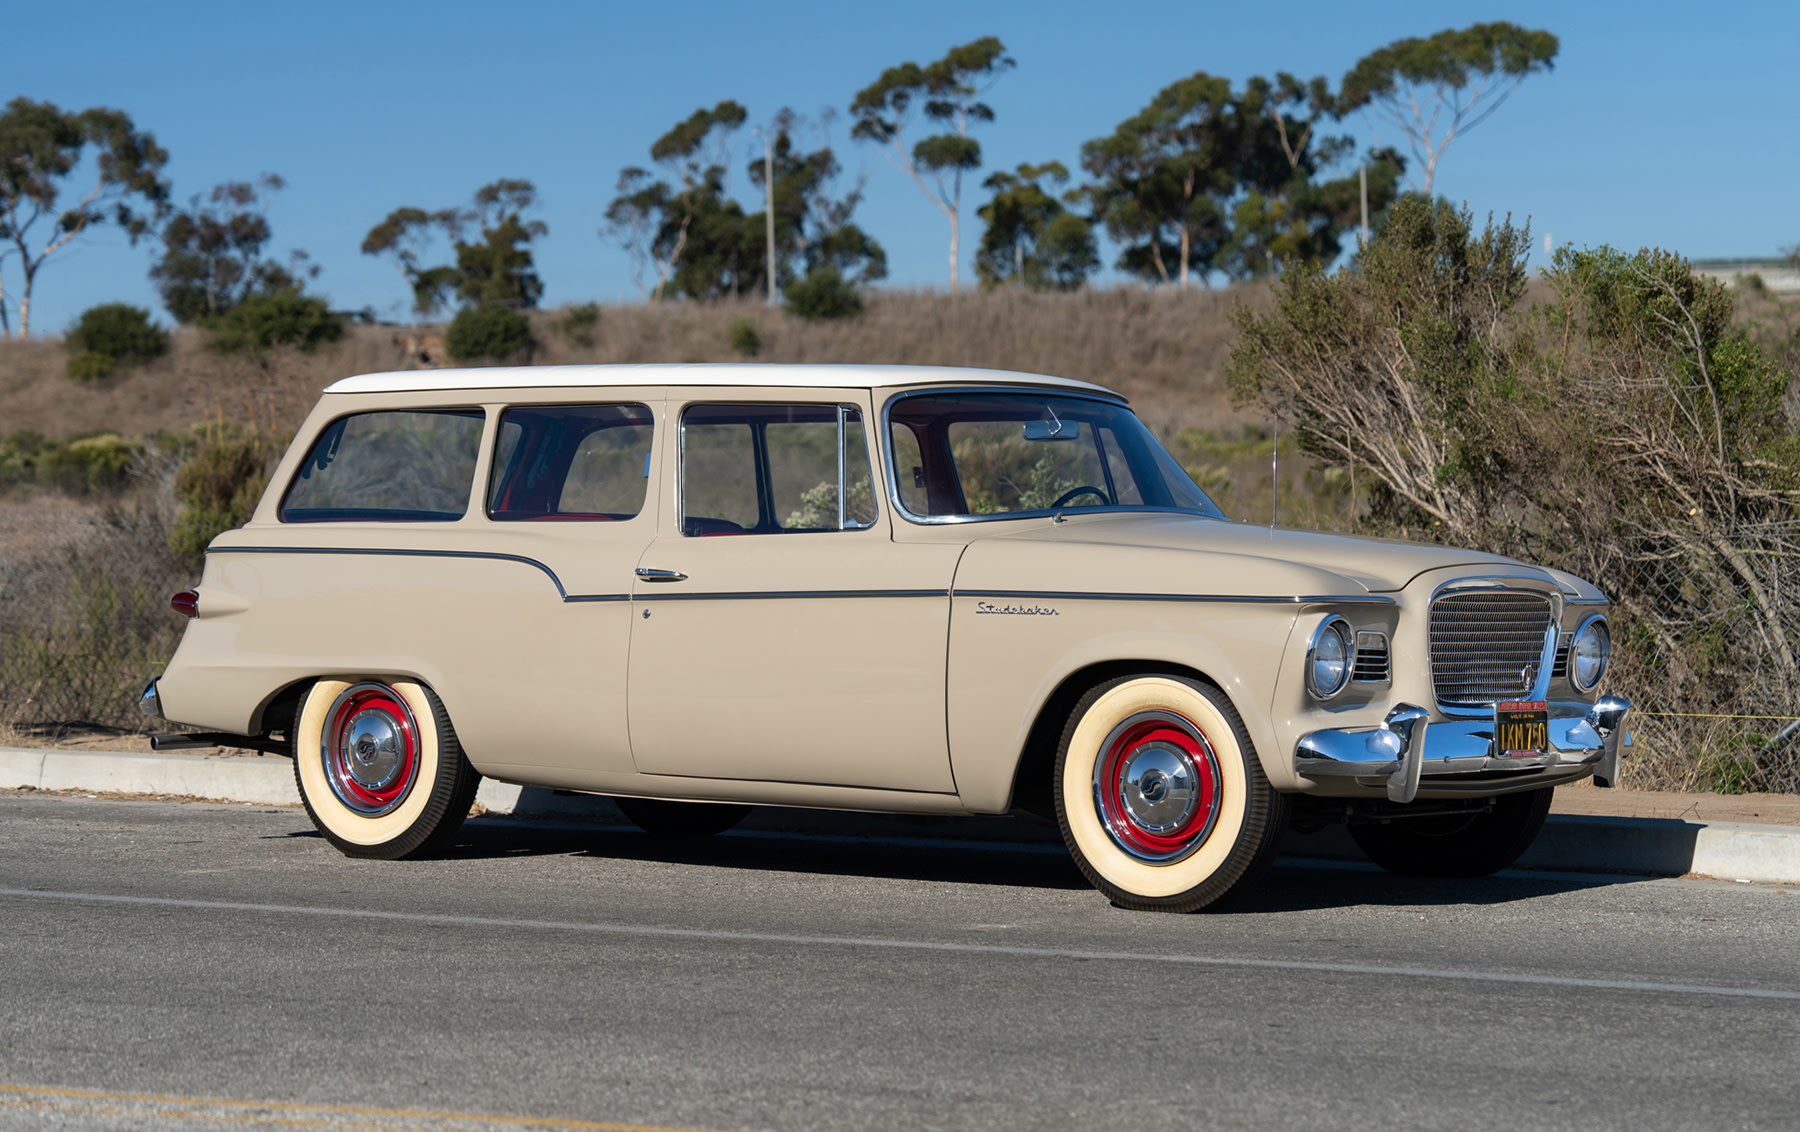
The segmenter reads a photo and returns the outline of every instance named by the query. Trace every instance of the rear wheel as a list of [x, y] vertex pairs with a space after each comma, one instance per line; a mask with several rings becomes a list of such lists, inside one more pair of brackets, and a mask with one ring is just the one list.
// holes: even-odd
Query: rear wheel
[[1056, 810], [1063, 837], [1082, 873], [1117, 905], [1131, 909], [1188, 912], [1217, 906], [1251, 889], [1269, 865], [1286, 822], [1286, 800], [1266, 780], [1238, 714], [1223, 693], [1209, 685], [1181, 677], [1158, 675], [1114, 679], [1091, 690], [1076, 703], [1063, 733], [1056, 764]]
[[614, 801], [627, 818], [644, 831], [656, 836], [686, 838], [713, 836], [736, 826], [751, 810], [751, 806], [719, 803], [691, 803], [615, 796]]
[[1486, 876], [1512, 865], [1530, 846], [1544, 826], [1555, 788], [1543, 789], [1495, 797], [1492, 810], [1470, 814], [1350, 824], [1349, 833], [1370, 859], [1388, 871], [1402, 875], [1460, 877]]
[[317, 829], [344, 854], [358, 858], [397, 859], [425, 855], [443, 846], [458, 829], [471, 808], [480, 777], [466, 759], [441, 701], [426, 685], [409, 681], [327, 679], [318, 681], [300, 701], [292, 734], [296, 782], [307, 812]]

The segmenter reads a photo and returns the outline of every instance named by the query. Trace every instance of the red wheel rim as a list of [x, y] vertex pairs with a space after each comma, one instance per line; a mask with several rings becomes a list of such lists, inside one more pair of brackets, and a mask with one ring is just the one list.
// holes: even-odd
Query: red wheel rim
[[367, 816], [378, 816], [392, 811], [405, 800], [416, 780], [420, 761], [417, 724], [406, 702], [392, 689], [380, 683], [366, 682], [353, 685], [340, 694], [329, 709], [321, 735], [321, 754], [328, 783], [337, 799], [350, 809]]
[[1151, 711], [1134, 714], [1107, 734], [1096, 759], [1093, 785], [1096, 811], [1112, 840], [1124, 851], [1147, 863], [1168, 864], [1184, 858], [1204, 844], [1217, 822], [1223, 786], [1216, 755], [1200, 727], [1174, 712]]

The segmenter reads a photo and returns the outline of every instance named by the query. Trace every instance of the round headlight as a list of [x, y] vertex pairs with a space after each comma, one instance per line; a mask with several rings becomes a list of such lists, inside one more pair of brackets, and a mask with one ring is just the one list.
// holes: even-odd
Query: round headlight
[[1610, 659], [1610, 632], [1606, 622], [1597, 616], [1585, 622], [1578, 631], [1571, 647], [1568, 673], [1572, 684], [1579, 692], [1590, 691], [1597, 686], [1605, 672]]
[[1307, 655], [1307, 685], [1310, 693], [1318, 699], [1328, 699], [1340, 692], [1349, 680], [1354, 662], [1353, 634], [1349, 625], [1342, 617], [1334, 615], [1326, 619], [1314, 633]]

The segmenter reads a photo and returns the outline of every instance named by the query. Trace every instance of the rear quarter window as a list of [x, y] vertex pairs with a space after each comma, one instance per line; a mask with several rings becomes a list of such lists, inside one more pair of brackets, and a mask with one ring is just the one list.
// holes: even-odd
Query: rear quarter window
[[283, 499], [278, 517], [284, 522], [381, 521], [457, 521], [467, 512], [485, 416], [481, 409], [421, 411], [377, 411], [338, 418], [319, 435]]

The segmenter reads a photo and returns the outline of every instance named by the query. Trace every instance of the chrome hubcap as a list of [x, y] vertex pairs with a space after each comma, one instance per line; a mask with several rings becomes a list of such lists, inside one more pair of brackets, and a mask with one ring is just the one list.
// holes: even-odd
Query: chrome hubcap
[[334, 701], [326, 715], [320, 741], [320, 756], [331, 791], [345, 806], [365, 816], [376, 817], [393, 811], [405, 800], [417, 776], [419, 765], [419, 735], [416, 721], [404, 700], [392, 689], [376, 682], [362, 682], [345, 689]]
[[1166, 833], [1184, 825], [1201, 802], [1194, 762], [1187, 753], [1166, 742], [1150, 742], [1136, 749], [1120, 762], [1120, 794], [1128, 816], [1137, 825], [1154, 833]]
[[359, 712], [351, 718], [344, 734], [345, 763], [350, 774], [358, 784], [370, 789], [379, 789], [390, 784], [399, 773], [404, 763], [403, 740], [396, 719], [383, 710], [371, 709]]
[[1188, 856], [1204, 844], [1215, 826], [1220, 807], [1222, 782], [1217, 758], [1204, 734], [1192, 722], [1175, 713], [1157, 710], [1134, 714], [1108, 733], [1095, 760], [1094, 793], [1096, 812], [1113, 843], [1132, 856], [1149, 864], [1171, 864]]

